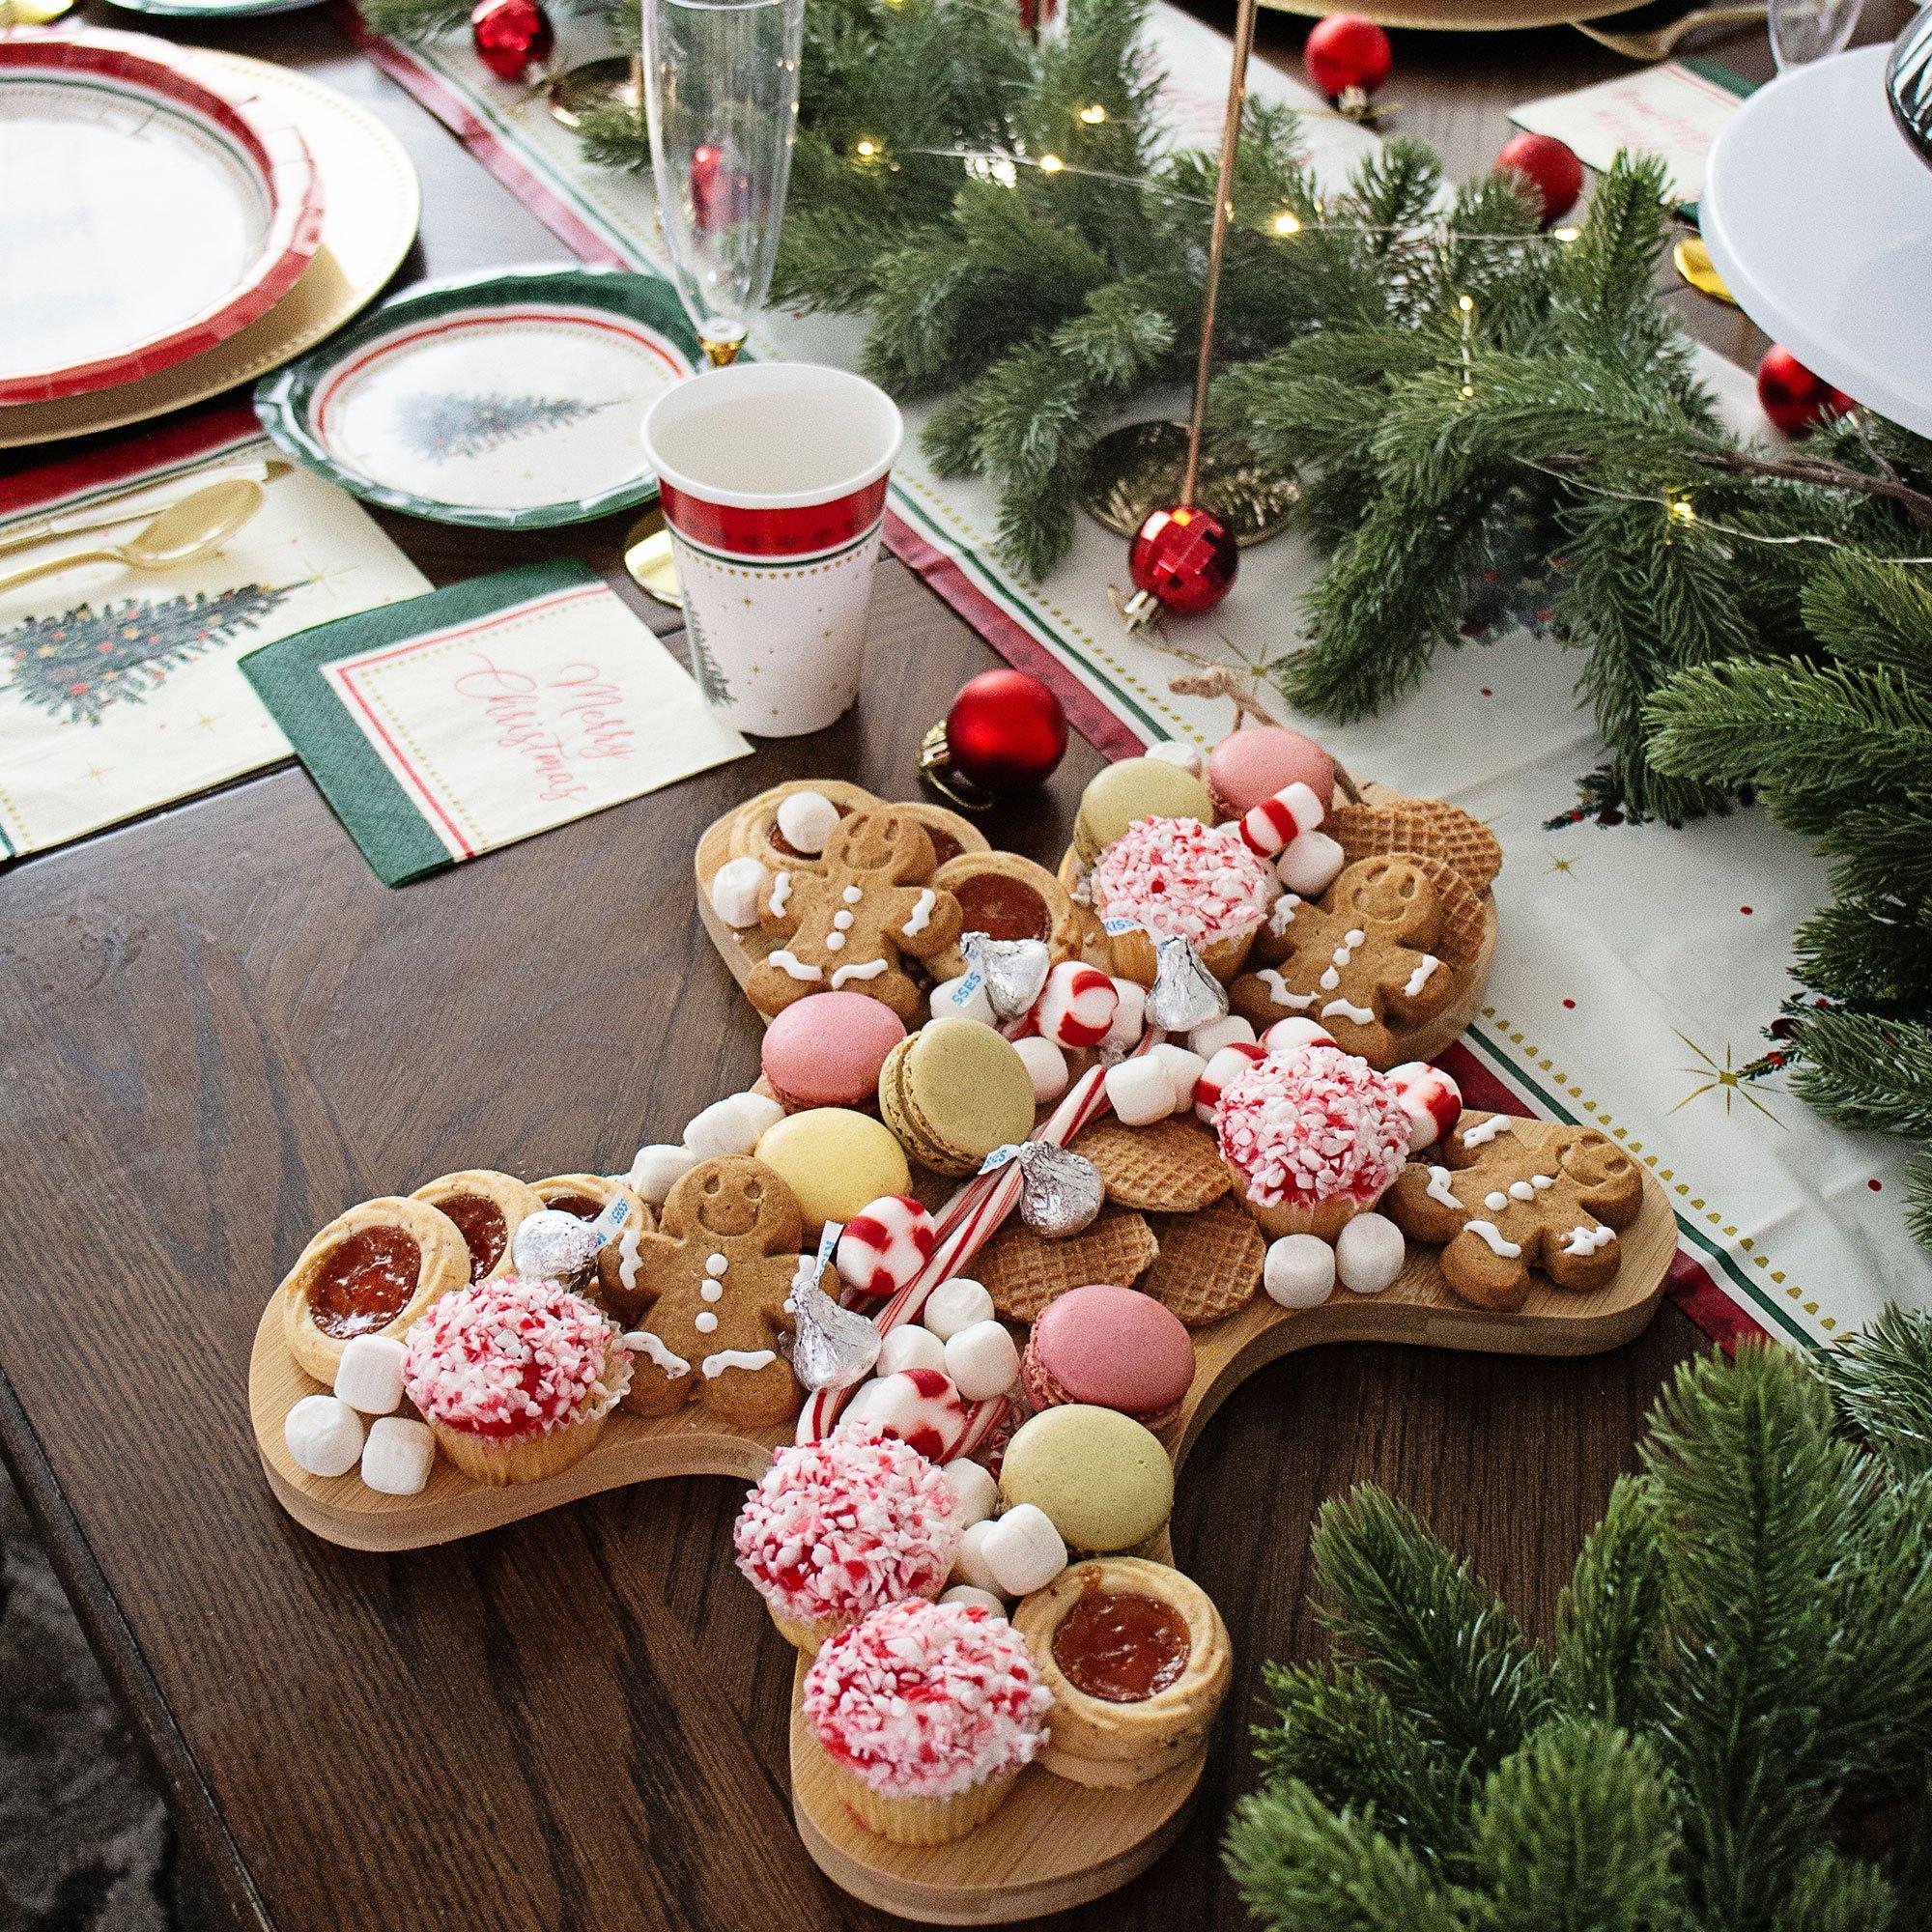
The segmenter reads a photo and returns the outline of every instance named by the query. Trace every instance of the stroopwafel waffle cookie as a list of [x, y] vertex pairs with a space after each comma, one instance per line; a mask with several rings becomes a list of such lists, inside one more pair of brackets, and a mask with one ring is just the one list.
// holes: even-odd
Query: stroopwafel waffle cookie
[[1439, 924], [1433, 949], [1447, 966], [1459, 972], [1469, 966], [1478, 956], [1485, 937], [1486, 916], [1483, 901], [1466, 878], [1441, 858], [1412, 853], [1406, 855], [1425, 872], [1437, 893]]
[[1015, 1321], [1030, 1321], [1062, 1293], [1090, 1284], [1132, 1285], [1155, 1261], [1158, 1246], [1149, 1223], [1137, 1212], [1107, 1209], [1083, 1234], [1052, 1240], [1014, 1219], [993, 1236], [972, 1264], [974, 1273], [991, 1294], [1000, 1315]]
[[1262, 1284], [1266, 1242], [1254, 1217], [1229, 1193], [1198, 1212], [1160, 1217], [1153, 1222], [1159, 1252], [1144, 1285], [1185, 1324], [1193, 1328], [1221, 1320], [1244, 1307]]
[[1321, 828], [1339, 841], [1349, 862], [1371, 856], [1408, 854], [1443, 860], [1466, 880], [1479, 895], [1490, 889], [1503, 862], [1499, 842], [1487, 827], [1460, 808], [1441, 800], [1406, 800], [1385, 805], [1337, 803]]
[[1204, 1208], [1229, 1190], [1233, 1180], [1220, 1157], [1214, 1137], [1191, 1119], [1172, 1118], [1140, 1126], [1128, 1126], [1110, 1117], [1091, 1125], [1072, 1145], [1099, 1170], [1110, 1201], [1120, 1207], [1151, 1212], [1186, 1214]]

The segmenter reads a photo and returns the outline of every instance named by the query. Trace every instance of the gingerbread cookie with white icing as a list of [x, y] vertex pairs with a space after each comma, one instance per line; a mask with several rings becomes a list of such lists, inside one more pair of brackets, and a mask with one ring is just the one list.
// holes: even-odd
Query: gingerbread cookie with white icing
[[1442, 912], [1437, 893], [1425, 867], [1404, 856], [1377, 856], [1350, 865], [1339, 874], [1317, 904], [1285, 893], [1276, 903], [1267, 927], [1257, 941], [1257, 954], [1272, 962], [1238, 978], [1231, 989], [1232, 1008], [1263, 1028], [1294, 1014], [1312, 1020], [1327, 1031], [1343, 1050], [1384, 1071], [1404, 1058], [1398, 1034], [1425, 1023], [1451, 1004], [1460, 990], [1462, 973], [1430, 949], [1436, 940]]
[[786, 1305], [801, 1260], [803, 1214], [793, 1191], [773, 1169], [746, 1155], [704, 1161], [674, 1184], [661, 1210], [659, 1231], [639, 1236], [624, 1296], [638, 1312], [635, 1328], [623, 1338], [636, 1362], [625, 1407], [647, 1414], [668, 1414], [691, 1403], [703, 1403], [722, 1425], [754, 1429], [783, 1421], [797, 1412], [803, 1393], [779, 1345], [794, 1322]]
[[1508, 1116], [1465, 1113], [1434, 1158], [1406, 1163], [1380, 1206], [1407, 1236], [1442, 1245], [1442, 1276], [1462, 1298], [1483, 1308], [1515, 1312], [1528, 1296], [1532, 1268], [1561, 1289], [1584, 1293], [1606, 1287], [1618, 1273], [1621, 1256], [1616, 1231], [1634, 1221], [1642, 1203], [1642, 1175], [1634, 1160], [1595, 1129], [1512, 1119]]
[[901, 955], [926, 959], [951, 947], [960, 934], [960, 908], [953, 895], [931, 884], [936, 860], [929, 832], [915, 816], [890, 807], [850, 813], [831, 832], [815, 872], [776, 871], [759, 917], [763, 931], [781, 943], [750, 972], [746, 989], [753, 1005], [769, 1017], [814, 991], [851, 990], [878, 999], [908, 1022], [920, 1016], [922, 998], [918, 985], [902, 969]]

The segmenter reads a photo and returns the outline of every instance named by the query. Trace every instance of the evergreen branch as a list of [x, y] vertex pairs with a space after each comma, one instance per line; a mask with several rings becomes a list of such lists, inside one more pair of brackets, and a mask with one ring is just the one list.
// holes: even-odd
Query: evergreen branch
[[1889, 1932], [1895, 1921], [1896, 1895], [1881, 1871], [1864, 1861], [1844, 1856], [1829, 1848], [1819, 1848], [1801, 1864], [1786, 1901], [1772, 1921], [1772, 1932]]
[[1856, 1130], [1884, 1132], [1920, 1140], [1932, 1140], [1932, 1032], [1871, 1015], [1830, 1009], [1813, 1009], [1802, 1017], [1794, 1042], [1804, 1063], [1792, 1080], [1795, 1093], [1843, 1125]]
[[1604, 1518], [1588, 1536], [1559, 1607], [1553, 1676], [1562, 1704], [1573, 1715], [1628, 1726], [1651, 1715], [1659, 1689], [1664, 1601], [1662, 1557], [1663, 1528], [1652, 1485], [1626, 1475], [1613, 1486]]

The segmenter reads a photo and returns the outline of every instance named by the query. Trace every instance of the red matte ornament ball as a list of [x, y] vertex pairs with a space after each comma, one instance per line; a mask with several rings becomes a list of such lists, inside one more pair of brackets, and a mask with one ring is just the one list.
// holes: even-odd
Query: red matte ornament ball
[[945, 727], [950, 764], [962, 777], [992, 793], [1009, 793], [1042, 782], [1058, 767], [1068, 744], [1068, 723], [1058, 696], [1038, 678], [1014, 668], [997, 668], [975, 676], [960, 689], [948, 714]]
[[1802, 436], [1827, 420], [1844, 414], [1856, 406], [1854, 399], [1814, 374], [1784, 347], [1776, 344], [1768, 350], [1757, 367], [1756, 387], [1762, 409], [1774, 425], [1788, 436]]
[[1542, 198], [1542, 222], [1547, 226], [1561, 219], [1576, 207], [1583, 186], [1583, 166], [1575, 152], [1563, 141], [1548, 134], [1521, 131], [1510, 139], [1499, 152], [1495, 164], [1497, 170], [1513, 170], [1524, 176]]
[[1182, 505], [1153, 510], [1142, 524], [1130, 546], [1129, 570], [1133, 584], [1176, 615], [1196, 615], [1217, 606], [1232, 586], [1239, 566], [1239, 547], [1226, 525], [1211, 512], [1198, 505]]
[[1386, 79], [1392, 66], [1392, 48], [1385, 31], [1374, 21], [1359, 15], [1341, 14], [1322, 17], [1311, 31], [1304, 48], [1304, 68], [1313, 86], [1333, 101], [1353, 88], [1370, 95]]
[[478, 58], [496, 74], [506, 81], [522, 81], [529, 68], [548, 60], [554, 47], [554, 28], [539, 0], [479, 0], [470, 14], [471, 41]]

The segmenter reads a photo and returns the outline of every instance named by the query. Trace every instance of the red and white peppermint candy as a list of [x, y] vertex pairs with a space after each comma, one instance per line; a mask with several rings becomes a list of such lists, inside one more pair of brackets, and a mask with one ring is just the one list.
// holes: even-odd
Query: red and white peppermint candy
[[1065, 1048], [1089, 1048], [1096, 1046], [1108, 1036], [1122, 998], [1112, 979], [1099, 969], [1077, 961], [1064, 961], [1053, 968], [1031, 1015], [1041, 1036]]
[[1307, 783], [1296, 781], [1249, 810], [1240, 822], [1240, 837], [1252, 851], [1265, 859], [1273, 858], [1300, 834], [1321, 825], [1325, 812], [1319, 797]]
[[1236, 1041], [1222, 1047], [1208, 1059], [1205, 1069], [1195, 1081], [1192, 1096], [1195, 1114], [1207, 1124], [1215, 1125], [1221, 1093], [1230, 1080], [1251, 1065], [1266, 1057], [1266, 1050], [1262, 1044]]
[[1387, 1077], [1395, 1086], [1400, 1102], [1411, 1121], [1410, 1151], [1418, 1151], [1436, 1143], [1454, 1128], [1464, 1106], [1459, 1086], [1449, 1074], [1426, 1062], [1413, 1062], [1392, 1068]]
[[1287, 1017], [1271, 1025], [1261, 1037], [1261, 1043], [1268, 1053], [1284, 1053], [1312, 1045], [1334, 1046], [1338, 1044], [1332, 1036], [1313, 1021], [1299, 1015]]
[[860, 1387], [847, 1409], [848, 1418], [859, 1418], [873, 1423], [938, 1465], [948, 1460], [966, 1433], [969, 1407], [948, 1374], [932, 1368], [913, 1368], [880, 1378]]
[[846, 1224], [836, 1249], [836, 1266], [842, 1281], [864, 1294], [882, 1297], [892, 1295], [913, 1279], [935, 1248], [937, 1230], [932, 1216], [921, 1203], [908, 1197], [878, 1198]]

